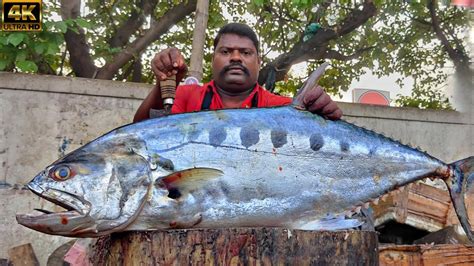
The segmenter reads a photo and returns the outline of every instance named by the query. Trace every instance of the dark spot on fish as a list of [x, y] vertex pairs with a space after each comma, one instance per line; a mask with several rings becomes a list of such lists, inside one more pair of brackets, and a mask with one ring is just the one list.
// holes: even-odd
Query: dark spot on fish
[[159, 157], [159, 158], [156, 162], [160, 167], [166, 170], [172, 171], [174, 170], [174, 166], [173, 162], [169, 159], [161, 157]]
[[206, 189], [205, 190], [205, 194], [208, 196], [214, 197], [219, 196], [220, 193], [219, 192], [216, 188], [208, 188]]
[[212, 146], [216, 147], [221, 145], [226, 138], [227, 136], [227, 134], [224, 128], [220, 127], [214, 127], [216, 128], [212, 128], [209, 132], [209, 142]]
[[321, 134], [315, 133], [316, 134], [312, 134], [310, 138], [310, 146], [312, 150], [317, 151], [323, 147], [324, 145], [324, 140]]
[[271, 140], [274, 147], [275, 148], [279, 148], [283, 146], [287, 143], [287, 131], [279, 129], [277, 129], [271, 131]]
[[176, 188], [169, 188], [168, 191], [169, 191], [168, 196], [169, 198], [176, 199], [182, 196], [181, 192]]
[[192, 125], [192, 129], [188, 132], [187, 137], [189, 141], [193, 141], [197, 139], [199, 137], [200, 133], [201, 132], [197, 130], [195, 124], [190, 124]]
[[279, 171], [282, 171], [283, 170], [281, 166], [279, 166]]
[[349, 147], [350, 147], [349, 143], [345, 142], [346, 141], [341, 141], [340, 144], [340, 148], [342, 152], [347, 152], [349, 151]]
[[221, 191], [225, 194], [223, 195], [228, 195], [230, 191], [227, 185], [223, 182], [219, 182], [219, 184]]
[[376, 151], [376, 149], [375, 148], [371, 148], [369, 151], [368, 157], [369, 155], [370, 157], [375, 155]]
[[[123, 138], [125, 139], [120, 139], [118, 142], [117, 145], [123, 145], [128, 148], [128, 149], [134, 151], [132, 150], [138, 151], [145, 147], [145, 142], [142, 140], [138, 138]], [[122, 141], [122, 143], [119, 142], [120, 141]]]
[[253, 145], [257, 144], [259, 141], [259, 132], [256, 128], [250, 127], [242, 127], [240, 133], [241, 143], [244, 147], [248, 148]]

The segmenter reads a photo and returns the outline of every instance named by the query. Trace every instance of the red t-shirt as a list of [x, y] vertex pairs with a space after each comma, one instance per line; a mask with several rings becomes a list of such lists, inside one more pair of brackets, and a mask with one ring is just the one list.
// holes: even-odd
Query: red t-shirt
[[[206, 93], [209, 89], [213, 91], [213, 95], [209, 109], [214, 110], [223, 109], [222, 99], [217, 92], [213, 79], [212, 81], [201, 86], [196, 84], [190, 85], [182, 85], [177, 87], [174, 103], [171, 112], [172, 114], [182, 113], [200, 111]], [[267, 107], [289, 105], [292, 101], [292, 99], [288, 97], [276, 95], [268, 91], [264, 88], [257, 84], [254, 89], [242, 104], [241, 108], [250, 108], [252, 105], [252, 99], [256, 93], [258, 100], [257, 107]]]

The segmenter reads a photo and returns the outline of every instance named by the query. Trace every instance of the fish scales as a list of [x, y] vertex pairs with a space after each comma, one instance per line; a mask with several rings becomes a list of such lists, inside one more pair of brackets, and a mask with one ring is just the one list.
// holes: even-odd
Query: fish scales
[[207, 228], [257, 226], [277, 226], [298, 229], [337, 229], [354, 227], [359, 224], [352, 219], [340, 215], [393, 189], [428, 176], [437, 176], [446, 180], [450, 186], [456, 209], [465, 229], [469, 224], [462, 195], [471, 183], [473, 159], [469, 158], [450, 166], [424, 153], [378, 134], [343, 121], [328, 121], [319, 116], [297, 109], [292, 106], [281, 107], [252, 109], [232, 109], [172, 115], [125, 126], [112, 131], [58, 160], [37, 176], [28, 186], [35, 193], [53, 201], [66, 208], [67, 212], [17, 216], [19, 223], [45, 233], [70, 236], [87, 237], [128, 230], [164, 230], [172, 228]]
[[[203, 213], [203, 219], [199, 226], [217, 226], [227, 221], [230, 225], [240, 226], [253, 225], [253, 216], [266, 226], [291, 226], [292, 221], [303, 219], [298, 214], [304, 214], [305, 219], [311, 220], [323, 217], [329, 212], [346, 209], [356, 202], [369, 200], [393, 188], [415, 180], [407, 179], [405, 175], [414, 173], [417, 178], [436, 172], [440, 168], [446, 167], [443, 163], [420, 152], [362, 129], [343, 122], [331, 122], [305, 112], [289, 107], [254, 110], [227, 110], [223, 111], [194, 113], [178, 116], [173, 116], [157, 121], [150, 120], [136, 128], [137, 136], [145, 141], [149, 152], [156, 153], [172, 160], [177, 169], [187, 169], [197, 167], [220, 169], [225, 173], [222, 177], [205, 185], [219, 190], [221, 182], [229, 189], [226, 193], [222, 193], [216, 202], [204, 202], [212, 200], [203, 189], [201, 194], [195, 193], [192, 198], [207, 204], [196, 204], [191, 201], [192, 206], [202, 206], [194, 212]], [[201, 134], [196, 139], [193, 132], [168, 130], [178, 125], [183, 125], [196, 120], [204, 121], [195, 128]], [[276, 130], [285, 131], [289, 142], [277, 149], [271, 139], [271, 132]], [[316, 152], [311, 146], [311, 136], [319, 135], [321, 146]], [[313, 208], [323, 199], [331, 199], [331, 204], [326, 208]], [[160, 137], [168, 138], [167, 134], [171, 134], [169, 143], [180, 143], [174, 146], [160, 144]], [[294, 211], [286, 211], [284, 216], [277, 220], [272, 214], [280, 210], [290, 209]], [[237, 217], [234, 224], [228, 220], [229, 217]], [[145, 208], [144, 215], [157, 216], [152, 212], [148, 214]], [[220, 136], [212, 133], [217, 130], [221, 130]], [[206, 210], [212, 218], [206, 219]], [[349, 148], [342, 149], [341, 142]], [[252, 207], [259, 212], [249, 212]], [[241, 131], [254, 132], [245, 134]], [[219, 144], [214, 140], [219, 137]], [[165, 128], [164, 132], [159, 130]]]
[[474, 168], [474, 156], [448, 165], [426, 154], [370, 131], [342, 121], [327, 121], [302, 109], [302, 96], [317, 83], [328, 63], [324, 63], [311, 74], [293, 101], [293, 106], [245, 110], [228, 110], [172, 115], [118, 128], [58, 160], [37, 175], [28, 185], [32, 192], [65, 208], [64, 212], [55, 213], [38, 209], [42, 215], [17, 215], [17, 220], [21, 224], [44, 233], [78, 237], [93, 237], [125, 230], [165, 230], [171, 228], [265, 226], [281, 226], [295, 229], [330, 230], [353, 228], [360, 225], [360, 221], [351, 218], [352, 214], [370, 201], [399, 186], [430, 176], [441, 178], [446, 182], [458, 217], [468, 237], [473, 239], [464, 196], [473, 192]]

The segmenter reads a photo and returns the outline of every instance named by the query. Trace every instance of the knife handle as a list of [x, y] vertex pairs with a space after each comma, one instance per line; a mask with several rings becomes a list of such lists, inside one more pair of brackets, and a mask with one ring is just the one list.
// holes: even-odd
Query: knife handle
[[172, 75], [172, 76], [167, 77], [167, 79], [160, 81], [161, 95], [162, 96], [164, 109], [169, 112], [174, 102], [175, 95], [176, 91], [176, 75]]

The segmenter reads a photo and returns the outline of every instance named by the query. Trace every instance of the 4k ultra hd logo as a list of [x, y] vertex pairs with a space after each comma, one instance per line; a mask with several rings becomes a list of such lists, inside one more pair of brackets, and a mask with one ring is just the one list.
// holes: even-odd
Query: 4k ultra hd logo
[[7, 31], [41, 31], [42, 27], [42, 16], [41, 11], [42, 5], [41, 0], [0, 0], [2, 3], [2, 30]]

